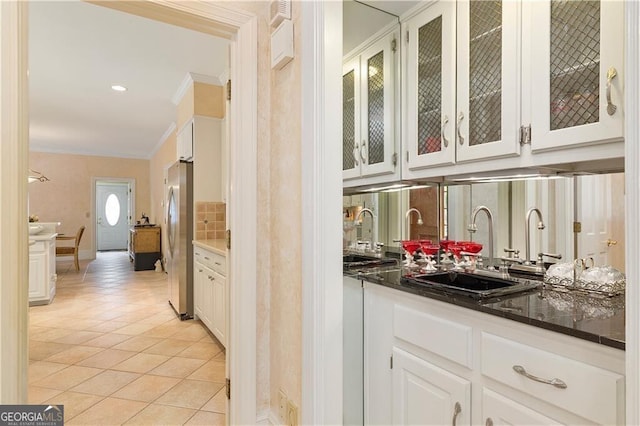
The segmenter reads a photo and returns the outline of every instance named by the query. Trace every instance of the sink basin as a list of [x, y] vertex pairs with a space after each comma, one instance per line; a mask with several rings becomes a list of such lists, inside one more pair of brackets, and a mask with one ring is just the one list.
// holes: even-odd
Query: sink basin
[[464, 295], [476, 299], [482, 299], [495, 297], [527, 291], [539, 287], [542, 283], [538, 281], [518, 279], [505, 279], [490, 277], [463, 272], [448, 271], [430, 274], [425, 274], [402, 278], [403, 284], [416, 285], [429, 290], [453, 293]]
[[29, 235], [32, 235], [37, 234], [43, 230], [44, 228], [43, 226], [38, 224], [38, 225], [29, 224]]
[[355, 254], [343, 254], [343, 270], [349, 270], [365, 268], [370, 268], [395, 265], [398, 265], [398, 260], [393, 258], [369, 256], [365, 255]]

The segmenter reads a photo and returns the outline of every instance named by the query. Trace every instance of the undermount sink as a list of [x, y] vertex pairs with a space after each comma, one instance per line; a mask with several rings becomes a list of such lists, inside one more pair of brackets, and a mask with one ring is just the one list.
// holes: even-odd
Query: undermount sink
[[475, 299], [481, 299], [490, 298], [532, 290], [540, 286], [542, 283], [538, 281], [517, 279], [504, 279], [463, 272], [450, 271], [403, 277], [401, 281], [405, 284], [416, 285], [429, 290], [455, 293], [465, 295]]
[[398, 265], [398, 260], [393, 258], [382, 257], [362, 255], [358, 254], [343, 254], [343, 270], [349, 270], [365, 268], [370, 268], [386, 266]]

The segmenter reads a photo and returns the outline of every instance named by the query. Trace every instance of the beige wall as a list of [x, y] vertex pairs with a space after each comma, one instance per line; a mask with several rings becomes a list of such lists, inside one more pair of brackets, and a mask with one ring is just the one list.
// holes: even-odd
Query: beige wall
[[[302, 275], [301, 253], [302, 243], [301, 166], [301, 55], [298, 51], [295, 58], [281, 70], [271, 70], [270, 165], [270, 186], [269, 190], [271, 211], [271, 313], [271, 408], [277, 412], [279, 388], [285, 389], [288, 397], [300, 407], [302, 387], [302, 293], [301, 289]], [[300, 3], [293, 2], [292, 7], [292, 16], [295, 32], [294, 46], [300, 46]]]
[[149, 160], [66, 154], [57, 154], [31, 151], [29, 155], [29, 167], [41, 172], [49, 178], [49, 182], [33, 183], [28, 186], [30, 214], [37, 214], [41, 222], [62, 222], [58, 231], [73, 236], [81, 225], [85, 225], [86, 229], [80, 245], [80, 250], [92, 250], [95, 246], [95, 220], [93, 216], [95, 208], [92, 193], [93, 177], [103, 177], [131, 178], [135, 180], [136, 193], [134, 218], [139, 218], [142, 212], [150, 212]]

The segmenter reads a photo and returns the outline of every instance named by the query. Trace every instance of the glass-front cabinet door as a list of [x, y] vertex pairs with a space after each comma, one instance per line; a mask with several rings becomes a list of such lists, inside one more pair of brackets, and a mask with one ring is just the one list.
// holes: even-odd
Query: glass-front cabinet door
[[462, 0], [457, 2], [457, 114], [455, 118], [457, 149], [456, 158], [457, 162], [493, 157], [516, 155], [520, 154], [520, 147], [517, 130], [520, 122], [520, 95], [518, 74], [520, 67], [519, 19], [520, 7], [518, 2], [495, 0]]
[[396, 58], [397, 30], [383, 36], [366, 47], [355, 57], [344, 63], [343, 68], [343, 179], [363, 178], [394, 173], [397, 165], [395, 126], [395, 106]]
[[343, 179], [356, 178], [360, 176], [360, 153], [359, 149], [360, 133], [360, 75], [359, 56], [349, 61], [344, 63], [343, 68]]
[[530, 37], [531, 55], [523, 57], [523, 64], [530, 70], [531, 80], [528, 88], [531, 101], [531, 140], [532, 150], [546, 150], [581, 144], [619, 140], [623, 137], [623, 101], [624, 1], [592, 1], [552, 0], [550, 1], [524, 3], [531, 11], [525, 10], [522, 16], [530, 18], [530, 30], [524, 33]]
[[434, 4], [403, 23], [402, 32], [406, 55], [406, 77], [403, 81], [406, 117], [403, 137], [404, 167], [411, 171], [429, 167], [453, 164], [455, 160], [455, 44], [455, 2], [441, 1]]

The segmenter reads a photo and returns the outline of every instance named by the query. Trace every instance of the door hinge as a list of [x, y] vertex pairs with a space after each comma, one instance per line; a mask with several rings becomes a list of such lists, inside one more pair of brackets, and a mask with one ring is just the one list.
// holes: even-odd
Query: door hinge
[[582, 231], [582, 227], [581, 222], [575, 221], [577, 222], [573, 222], [573, 232], [575, 233], [579, 233]]
[[226, 241], [226, 245], [227, 249], [231, 249], [231, 230], [227, 228], [225, 236]]
[[230, 399], [231, 394], [230, 391], [230, 387], [231, 387], [230, 383], [230, 379], [228, 378], [226, 378], [226, 393], [227, 399]]
[[394, 37], [391, 43], [391, 48], [393, 53], [394, 52], [395, 53], [397, 49], [397, 41]]
[[410, 43], [409, 42], [410, 35], [408, 29], [406, 32], [406, 43]]
[[390, 369], [393, 369], [393, 355], [391, 355], [390, 360]]
[[392, 163], [395, 167], [397, 164], [397, 153], [394, 153], [392, 156]]
[[520, 141], [520, 145], [530, 144], [531, 142], [531, 125], [527, 125], [529, 126], [521, 126], [520, 129], [520, 138], [519, 136]]
[[226, 86], [227, 96], [227, 100], [231, 101], [231, 81], [230, 78], [227, 82]]
[[406, 154], [406, 161], [408, 164], [409, 160], [409, 152], [407, 149]]

